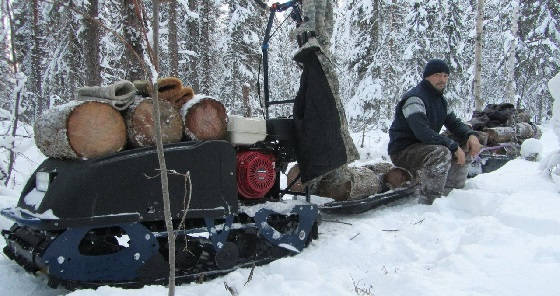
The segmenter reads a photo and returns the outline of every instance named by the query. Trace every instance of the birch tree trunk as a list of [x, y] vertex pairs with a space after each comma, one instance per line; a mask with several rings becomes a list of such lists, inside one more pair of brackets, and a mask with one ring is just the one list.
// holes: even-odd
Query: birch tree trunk
[[517, 46], [518, 30], [520, 7], [520, 3], [517, 1], [513, 1], [514, 8], [512, 17], [511, 36], [511, 40], [508, 54], [507, 67], [507, 74], [508, 76], [506, 88], [506, 100], [510, 103], [515, 104], [515, 96], [516, 92], [515, 75], [516, 53]]
[[137, 6], [135, 0], [122, 0], [122, 15], [124, 16], [123, 35], [126, 41], [131, 47], [127, 46], [123, 56], [122, 68], [126, 70], [126, 79], [132, 81], [137, 80], [141, 80], [145, 78], [144, 73], [142, 69], [135, 53], [143, 57], [143, 51], [141, 42], [142, 40], [142, 35], [140, 31], [141, 22], [141, 18], [138, 14], [141, 8]]
[[482, 38], [483, 28], [484, 6], [484, 0], [478, 0], [477, 11], [476, 29], [475, 46], [475, 63], [473, 89], [474, 98], [476, 111], [481, 111], [483, 107], [484, 103], [483, 99], [481, 97], [481, 80], [482, 58]]
[[[15, 159], [15, 137], [17, 130], [18, 126], [19, 112], [19, 108], [21, 97], [21, 92], [20, 90], [22, 86], [18, 84], [23, 84], [23, 80], [17, 79], [16, 81], [18, 90], [15, 95], [15, 101], [13, 106], [11, 127], [12, 127], [11, 133], [12, 141], [10, 145], [9, 152], [9, 160], [7, 174], [4, 186], [5, 185], [8, 185], [14, 167]], [[10, 1], [6, 0], [5, 2], [7, 13], [10, 31], [10, 35], [12, 62], [13, 71], [17, 76], [18, 70], [18, 62], [16, 52], [16, 48], [14, 43], [15, 37], [15, 31], [12, 14], [11, 12]]]

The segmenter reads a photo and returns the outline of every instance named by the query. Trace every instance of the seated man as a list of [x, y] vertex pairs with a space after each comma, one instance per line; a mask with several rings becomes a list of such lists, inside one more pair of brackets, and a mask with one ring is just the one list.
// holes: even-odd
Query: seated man
[[[459, 120], [454, 113], [448, 109], [448, 104], [443, 94], [449, 75], [449, 68], [443, 60], [434, 59], [429, 61], [425, 67], [422, 81], [404, 95], [396, 107], [395, 118], [389, 131], [390, 141], [388, 147], [388, 152], [392, 161], [396, 165], [410, 170], [421, 183], [421, 194], [420, 203], [432, 204], [434, 199], [447, 194], [453, 188], [463, 188], [467, 177], [467, 167], [465, 163], [480, 152], [481, 146], [473, 130]], [[443, 124], [453, 135], [453, 139], [439, 134]], [[464, 144], [463, 149], [460, 144]]]

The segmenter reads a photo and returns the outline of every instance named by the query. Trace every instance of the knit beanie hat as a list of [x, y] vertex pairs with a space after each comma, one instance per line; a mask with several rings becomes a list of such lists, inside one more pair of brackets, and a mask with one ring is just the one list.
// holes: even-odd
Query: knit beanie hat
[[442, 60], [438, 59], [431, 59], [426, 65], [424, 69], [423, 76], [423, 78], [425, 78], [432, 75], [432, 74], [439, 73], [445, 73], [449, 74], [450, 73], [448, 65]]

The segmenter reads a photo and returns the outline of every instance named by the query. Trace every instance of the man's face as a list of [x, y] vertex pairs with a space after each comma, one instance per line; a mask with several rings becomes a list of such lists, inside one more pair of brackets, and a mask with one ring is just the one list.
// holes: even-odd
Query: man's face
[[432, 85], [432, 86], [441, 92], [444, 90], [448, 81], [449, 74], [442, 72], [440, 73], [436, 73], [429, 76], [424, 79], [428, 80]]

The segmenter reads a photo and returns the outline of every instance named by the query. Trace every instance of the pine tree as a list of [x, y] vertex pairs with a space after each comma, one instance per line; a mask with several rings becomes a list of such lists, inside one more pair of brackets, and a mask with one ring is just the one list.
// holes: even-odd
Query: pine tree
[[182, 27], [186, 29], [183, 34], [183, 41], [182, 45], [186, 53], [184, 56], [187, 73], [185, 73], [186, 83], [194, 89], [195, 93], [200, 92], [200, 84], [198, 68], [198, 64], [199, 58], [198, 58], [200, 34], [200, 0], [189, 0], [188, 3], [186, 18], [185, 16]]
[[198, 46], [197, 50], [198, 60], [196, 65], [197, 69], [199, 89], [199, 93], [211, 94], [215, 94], [217, 77], [213, 75], [213, 70], [217, 60], [217, 54], [214, 31], [213, 31], [217, 26], [217, 21], [219, 1], [203, 1], [199, 2], [199, 30], [200, 34], [197, 42]]
[[[276, 101], [294, 99], [299, 87], [301, 73], [301, 69], [292, 59], [292, 55], [297, 47], [297, 43], [291, 34], [295, 28], [295, 23], [288, 14], [288, 10], [285, 14], [278, 14], [274, 24], [276, 32], [269, 42], [269, 72], [270, 94], [270, 101]], [[289, 104], [271, 105], [269, 111], [272, 117], [290, 116], [292, 114], [293, 106]], [[262, 83], [263, 78], [262, 65], [259, 77]], [[260, 98], [264, 101], [264, 96]], [[253, 99], [253, 103], [258, 102]], [[252, 116], [256, 116], [256, 111]]]
[[444, 32], [446, 37], [443, 57], [450, 67], [450, 77], [449, 82], [446, 88], [445, 96], [451, 109], [460, 117], [467, 117], [471, 111], [471, 106], [469, 98], [471, 93], [470, 89], [472, 78], [471, 66], [474, 62], [474, 41], [469, 37], [470, 29], [474, 27], [475, 14], [472, 8], [467, 2], [459, 1], [446, 0], [443, 13]]
[[178, 22], [177, 18], [178, 6], [176, 1], [169, 1], [168, 8], [168, 13], [169, 17], [167, 22], [168, 26], [168, 37], [167, 44], [168, 59], [169, 69], [168, 73], [172, 76], [179, 76], [179, 51], [177, 25]]
[[84, 40], [84, 48], [85, 74], [84, 80], [86, 85], [93, 86], [101, 85], [100, 55], [100, 30], [99, 25], [90, 19], [91, 18], [97, 19], [99, 15], [99, 0], [89, 0], [89, 4], [87, 8], [86, 12], [90, 18], [83, 18], [84, 34], [81, 36]]
[[546, 115], [545, 110], [551, 110], [551, 104], [552, 100], [546, 86], [547, 81], [559, 71], [560, 67], [560, 60], [556, 57], [560, 56], [560, 41], [558, 7], [558, 2], [546, 0], [539, 5], [527, 2], [523, 2], [521, 8], [521, 17], [519, 25], [521, 44], [518, 57], [519, 65], [516, 73], [518, 78], [517, 83], [519, 90], [519, 95], [518, 106], [527, 108], [529, 113], [533, 115], [536, 122], [540, 122]]
[[11, 58], [10, 47], [10, 37], [9, 39], [10, 27], [8, 17], [8, 1], [2, 1], [0, 5], [0, 108], [6, 110], [10, 110], [10, 105], [13, 103], [9, 100], [11, 91], [14, 89], [14, 84], [13, 59]]
[[[223, 58], [224, 72], [222, 83], [221, 92], [224, 96], [223, 101], [227, 109], [235, 114], [245, 114], [258, 107], [257, 92], [256, 86], [260, 63], [261, 54], [262, 32], [264, 32], [264, 23], [266, 19], [262, 9], [253, 1], [243, 0], [239, 1], [229, 1], [229, 20], [226, 30], [226, 37], [224, 47], [225, 54]], [[243, 87], [249, 91], [249, 99], [243, 104]]]
[[[67, 5], [53, 4], [46, 5], [45, 10], [47, 16], [45, 37], [45, 48], [49, 49], [43, 58], [45, 62], [45, 70], [43, 74], [43, 87], [44, 93], [57, 103], [66, 102], [72, 100], [76, 88], [84, 85], [83, 70], [81, 66], [83, 63], [82, 47], [78, 33], [82, 27], [82, 23], [77, 15], [75, 11], [79, 11], [82, 8], [74, 6], [73, 2], [69, 2]], [[47, 104], [50, 106], [51, 102]]]
[[122, 0], [121, 7], [121, 13], [124, 17], [122, 25], [122, 33], [126, 41], [130, 46], [125, 47], [124, 54], [122, 58], [121, 65], [126, 74], [123, 78], [129, 80], [139, 80], [146, 79], [146, 74], [143, 70], [140, 64], [139, 57], [144, 57], [144, 50], [142, 44], [142, 36], [143, 32], [141, 31], [143, 18], [142, 17], [142, 12], [139, 8], [134, 6], [134, 0]]

